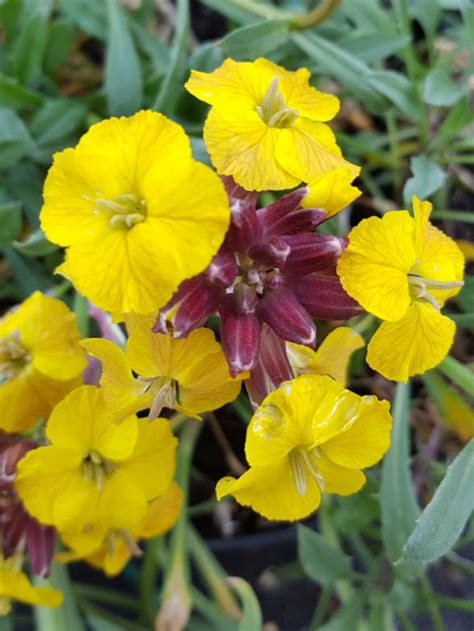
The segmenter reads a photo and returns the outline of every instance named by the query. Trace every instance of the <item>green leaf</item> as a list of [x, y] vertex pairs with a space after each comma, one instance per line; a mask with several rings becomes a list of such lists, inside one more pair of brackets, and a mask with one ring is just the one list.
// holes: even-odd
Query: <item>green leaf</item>
[[211, 72], [217, 68], [223, 62], [224, 58], [223, 51], [212, 42], [207, 42], [197, 47], [190, 56], [189, 63], [189, 68], [192, 69], [204, 72]]
[[447, 70], [440, 68], [433, 68], [428, 74], [425, 80], [423, 92], [423, 99], [426, 104], [437, 106], [444, 106], [448, 107], [453, 105], [463, 96], [465, 91], [463, 87], [455, 84]]
[[176, 27], [172, 47], [171, 59], [168, 71], [163, 81], [155, 101], [153, 108], [169, 115], [173, 114], [179, 95], [184, 89], [182, 85], [187, 66], [186, 64], [187, 56], [187, 47], [189, 36], [190, 12], [189, 0], [177, 0], [177, 10]]
[[31, 139], [25, 125], [20, 117], [15, 114], [11, 109], [0, 108], [0, 164], [2, 169], [15, 165], [27, 152]]
[[317, 582], [323, 585], [332, 585], [336, 580], [351, 578], [353, 574], [350, 560], [347, 556], [331, 545], [328, 542], [322, 535], [302, 525], [298, 525], [297, 532], [298, 557], [307, 575]]
[[22, 225], [22, 217], [20, 209], [20, 204], [17, 202], [9, 202], [0, 204], [0, 247], [6, 246], [10, 244], [19, 236]]
[[367, 78], [369, 84], [383, 94], [403, 113], [410, 119], [415, 121], [419, 119], [420, 113], [416, 91], [414, 85], [403, 75], [397, 72], [391, 71], [372, 72]]
[[460, 292], [457, 296], [456, 299], [461, 308], [466, 312], [474, 313], [474, 276], [466, 275], [464, 278], [464, 285]]
[[360, 619], [362, 611], [362, 600], [358, 594], [357, 594], [340, 607], [328, 622], [319, 627], [318, 626], [318, 631], [345, 631], [358, 629], [358, 623]]
[[119, 3], [115, 0], [107, 0], [108, 18], [109, 23], [107, 52], [106, 54], [104, 87], [107, 100], [109, 115], [130, 115], [139, 110], [142, 104], [143, 86], [141, 68], [135, 46], [127, 25], [126, 17]]
[[410, 389], [408, 384], [398, 383], [396, 389], [392, 412], [393, 420], [390, 449], [385, 456], [382, 464], [380, 497], [381, 509], [382, 535], [387, 556], [392, 562], [399, 558], [403, 545], [414, 526], [419, 512], [413, 490], [410, 470], [409, 455], [409, 413]]
[[287, 42], [289, 34], [288, 22], [281, 20], [267, 20], [237, 29], [231, 32], [220, 42], [220, 46], [226, 55], [238, 61], [253, 59], [264, 56], [273, 51]]
[[58, 608], [36, 607], [34, 609], [36, 626], [36, 631], [80, 631], [85, 631], [86, 628], [79, 611], [67, 568], [65, 565], [58, 563], [53, 563], [51, 575], [49, 579], [33, 578], [35, 585], [50, 585], [63, 591], [63, 604]]
[[201, 0], [201, 2], [210, 8], [224, 15], [230, 19], [240, 24], [251, 23], [255, 22], [258, 18], [265, 18], [270, 17], [269, 13], [271, 13], [272, 9], [270, 5], [264, 5], [264, 6], [257, 4], [252, 5], [253, 11], [245, 9], [244, 7], [239, 6], [237, 2], [233, 3], [228, 0]]
[[228, 577], [229, 582], [238, 594], [243, 606], [243, 615], [238, 625], [239, 631], [247, 631], [254, 630], [256, 631], [262, 628], [263, 619], [259, 603], [255, 594], [252, 588], [247, 581], [239, 577]]
[[27, 237], [27, 239], [21, 242], [15, 241], [13, 245], [15, 248], [23, 254], [30, 257], [35, 257], [44, 256], [58, 250], [58, 246], [49, 242], [42, 231], [38, 229]]
[[75, 27], [68, 21], [57, 20], [50, 25], [44, 58], [44, 65], [46, 72], [51, 73], [57, 68], [63, 65], [68, 60], [77, 32]]
[[0, 73], [0, 102], [2, 107], [14, 109], [33, 108], [42, 104], [42, 97], [37, 93], [24, 87], [15, 79]]
[[474, 373], [466, 366], [462, 364], [453, 357], [448, 355], [437, 367], [444, 375], [450, 379], [457, 385], [463, 389], [472, 396], [474, 392]]
[[12, 269], [16, 281], [15, 285], [16, 293], [24, 299], [36, 290], [45, 291], [51, 289], [53, 282], [49, 274], [45, 273], [43, 266], [35, 260], [24, 257], [12, 247], [7, 247], [4, 251]]
[[410, 42], [410, 38], [396, 33], [387, 32], [375, 33], [368, 33], [351, 32], [349, 36], [342, 39], [341, 44], [343, 48], [354, 55], [359, 59], [367, 63], [384, 59], [406, 45]]
[[458, 455], [448, 468], [446, 475], [436, 491], [431, 501], [423, 511], [413, 531], [409, 537], [402, 551], [402, 555], [398, 563], [409, 568], [417, 569], [437, 560], [452, 548], [461, 534], [474, 508], [474, 492], [473, 488], [474, 472], [474, 440], [471, 440]]
[[35, 138], [38, 145], [42, 147], [50, 145], [75, 132], [86, 116], [88, 109], [85, 103], [77, 100], [69, 99], [52, 99], [47, 101], [41, 109], [35, 114], [30, 125], [30, 131]]
[[107, 40], [107, 20], [104, 2], [90, 2], [90, 0], [60, 0], [60, 10], [65, 15], [84, 32], [102, 41]]
[[434, 162], [424, 155], [421, 155], [411, 158], [410, 166], [413, 176], [409, 178], [405, 184], [403, 192], [404, 199], [406, 204], [411, 203], [412, 196], [415, 195], [421, 199], [424, 200], [443, 186], [446, 176], [445, 172]]
[[11, 61], [12, 72], [19, 78], [22, 83], [28, 85], [38, 78], [41, 73], [42, 65], [48, 37], [49, 17], [52, 10], [52, 0], [43, 0], [33, 5], [34, 9], [31, 13], [23, 8], [23, 14], [28, 16], [20, 33], [15, 40], [12, 52]]
[[379, 112], [384, 110], [387, 102], [377, 89], [369, 84], [368, 77], [373, 73], [369, 66], [350, 53], [346, 51], [339, 46], [314, 33], [293, 33], [291, 37], [298, 47], [302, 50], [312, 59], [317, 62], [323, 73], [336, 78], [355, 96], [359, 98], [369, 107], [373, 110]]

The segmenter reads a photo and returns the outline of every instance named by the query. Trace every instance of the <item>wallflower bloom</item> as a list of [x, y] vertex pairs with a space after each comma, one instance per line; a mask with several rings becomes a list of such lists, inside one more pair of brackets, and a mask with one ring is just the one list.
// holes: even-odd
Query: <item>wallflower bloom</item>
[[175, 523], [181, 507], [183, 493], [178, 485], [173, 482], [162, 497], [156, 499], [149, 503], [145, 517], [132, 533], [122, 530], [104, 530], [93, 528], [83, 532], [70, 532], [62, 533], [62, 539], [72, 550], [57, 554], [57, 561], [68, 562], [84, 559], [92, 565], [103, 570], [109, 576], [114, 576], [120, 573], [132, 556], [141, 556], [142, 552], [136, 540], [153, 538], [167, 532]]
[[131, 415], [118, 423], [109, 408], [100, 389], [93, 386], [82, 386], [71, 393], [55, 408], [47, 423], [46, 436], [52, 444], [29, 452], [18, 464], [15, 487], [29, 513], [42, 523], [54, 525], [60, 530], [81, 530], [96, 525], [107, 529], [114, 528], [133, 531], [145, 516], [149, 501], [163, 494], [170, 484], [174, 474], [176, 442], [167, 420], [158, 418], [153, 424]]
[[17, 310], [9, 313], [0, 321], [0, 407], [1, 411], [0, 428], [10, 432], [19, 431], [35, 424], [38, 418], [48, 415], [51, 410], [69, 391], [80, 383], [80, 375], [86, 364], [85, 354], [79, 345], [79, 333], [74, 315], [63, 302], [35, 292], [19, 306]]
[[8, 614], [11, 610], [11, 600], [16, 600], [31, 605], [35, 605], [51, 607], [57, 607], [61, 605], [63, 597], [61, 592], [49, 587], [34, 587], [29, 581], [26, 575], [21, 572], [21, 557], [13, 556], [5, 560], [0, 553], [0, 616]]
[[424, 372], [436, 366], [447, 354], [451, 346], [455, 331], [455, 323], [439, 312], [447, 299], [456, 295], [462, 286], [464, 258], [455, 242], [428, 222], [433, 205], [413, 197], [414, 218], [406, 211], [387, 212], [382, 218], [372, 217], [364, 220], [351, 231], [347, 248], [338, 262], [337, 270], [346, 291], [368, 311], [384, 321], [370, 341], [368, 348], [367, 361], [370, 366], [389, 379], [406, 382], [410, 376]]
[[351, 203], [361, 195], [361, 190], [351, 184], [355, 178], [356, 174], [352, 168], [344, 167], [340, 167], [334, 169], [315, 178], [307, 184], [308, 193], [303, 199], [301, 204], [303, 208], [320, 208], [325, 214], [324, 219], [328, 219], [336, 214]]
[[318, 508], [322, 492], [348, 495], [356, 492], [364, 485], [365, 477], [360, 469], [371, 466], [380, 460], [389, 447], [391, 420], [388, 401], [380, 401], [374, 396], [361, 397], [343, 388], [341, 384], [327, 376], [303, 375], [285, 383], [268, 395], [253, 416], [247, 431], [245, 450], [250, 469], [238, 479], [227, 477], [218, 482], [216, 492], [218, 499], [231, 493], [240, 504], [249, 506], [268, 519], [281, 520], [301, 520]]
[[[136, 412], [150, 408], [149, 420], [156, 418], [164, 407], [180, 410], [191, 416], [200, 418], [198, 414], [215, 409], [235, 399], [241, 389], [241, 379], [231, 378], [224, 354], [212, 331], [208, 329], [197, 329], [184, 339], [174, 339], [170, 335], [153, 333], [154, 318], [135, 318], [131, 326], [125, 352], [107, 339], [89, 339], [82, 343], [87, 351], [102, 362], [102, 374], [100, 382], [104, 389], [104, 395], [110, 405]], [[140, 377], [135, 378], [132, 371]]]
[[222, 184], [209, 167], [192, 160], [189, 141], [183, 129], [159, 113], [142, 111], [128, 118], [112, 118], [92, 126], [74, 149], [70, 148], [56, 154], [44, 186], [44, 205], [40, 214], [42, 229], [51, 241], [67, 248], [65, 264], [61, 269], [74, 283], [80, 292], [100, 307], [117, 315], [129, 312], [150, 314], [169, 299], [181, 281], [203, 270], [222, 242], [230, 220], [228, 204]]
[[324, 122], [331, 120], [339, 110], [339, 101], [335, 96], [319, 92], [309, 84], [310, 73], [304, 67], [293, 73], [265, 59], [258, 59], [253, 62], [237, 62], [227, 58], [222, 65], [211, 73], [192, 71], [191, 76], [185, 86], [191, 94], [212, 106], [204, 127], [204, 138], [213, 163], [219, 174], [232, 175], [236, 182], [248, 190], [279, 190], [292, 188], [302, 181], [308, 182], [320, 175], [338, 167], [346, 166], [357, 175], [359, 168], [345, 161], [330, 129]]

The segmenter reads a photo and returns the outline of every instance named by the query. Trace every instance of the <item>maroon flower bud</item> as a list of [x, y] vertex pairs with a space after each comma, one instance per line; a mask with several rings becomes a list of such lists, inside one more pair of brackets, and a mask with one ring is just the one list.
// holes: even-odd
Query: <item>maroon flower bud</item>
[[231, 284], [237, 275], [238, 271], [235, 255], [221, 250], [213, 259], [204, 273], [205, 278], [211, 283], [224, 288]]
[[44, 578], [50, 575], [51, 561], [54, 554], [56, 537], [56, 533], [54, 528], [40, 524], [29, 517], [26, 528], [26, 547], [30, 563], [31, 569], [33, 573]]
[[301, 277], [310, 273], [335, 266], [345, 247], [345, 240], [335, 236], [314, 232], [282, 237], [290, 248], [290, 253], [286, 261], [285, 268], [286, 275], [296, 275]]
[[153, 328], [153, 332], [158, 333], [167, 333], [167, 319], [171, 321], [174, 330], [173, 335], [176, 337], [186, 337], [190, 331], [203, 325], [209, 316], [213, 314], [217, 309], [218, 302], [219, 298], [217, 289], [205, 282], [203, 275], [199, 275], [183, 282], [169, 303], [160, 312]]
[[257, 407], [270, 392], [275, 389], [283, 382], [293, 378], [293, 373], [286, 354], [285, 343], [266, 323], [261, 328], [260, 349], [255, 368], [252, 370], [250, 379], [246, 380], [246, 385], [247, 391], [254, 407]]
[[346, 320], [361, 313], [362, 309], [343, 289], [339, 279], [335, 273], [332, 275], [313, 273], [295, 281], [292, 287], [300, 303], [312, 317], [328, 320]]
[[21, 440], [5, 448], [0, 455], [0, 487], [11, 484], [15, 477], [17, 463], [23, 458], [26, 453], [37, 446], [35, 442], [30, 440]]
[[259, 347], [260, 329], [260, 323], [255, 313], [237, 313], [230, 295], [221, 303], [219, 311], [221, 319], [221, 343], [229, 365], [229, 371], [232, 377], [236, 377], [239, 373], [251, 370], [255, 365]]
[[316, 328], [314, 323], [308, 313], [300, 304], [291, 290], [285, 287], [282, 287], [266, 292], [260, 301], [258, 307], [258, 313], [262, 319], [272, 327], [276, 334], [286, 340], [306, 345], [314, 345], [316, 338]]
[[234, 287], [233, 298], [234, 307], [237, 313], [246, 314], [254, 313], [258, 302], [258, 298], [255, 289], [243, 283], [239, 283]]
[[290, 247], [281, 236], [270, 236], [267, 240], [259, 242], [254, 245], [250, 248], [248, 253], [250, 258], [268, 267], [272, 267], [283, 268], [290, 253]]

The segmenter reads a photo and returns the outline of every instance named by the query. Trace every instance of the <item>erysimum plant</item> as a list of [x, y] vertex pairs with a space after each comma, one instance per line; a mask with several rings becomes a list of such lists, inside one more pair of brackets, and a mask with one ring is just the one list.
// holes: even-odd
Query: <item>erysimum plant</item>
[[[471, 568], [461, 545], [471, 540], [473, 452], [470, 404], [474, 385], [471, 371], [456, 359], [471, 359], [465, 326], [472, 322], [469, 234], [457, 245], [455, 222], [472, 215], [451, 210], [449, 204], [463, 208], [471, 146], [464, 134], [468, 90], [456, 83], [469, 72], [462, 50], [439, 52], [454, 31], [461, 47], [470, 41], [471, 10], [431, 4], [429, 13], [403, 0], [391, 3], [228, 0], [176, 1], [170, 47], [165, 33], [169, 16], [152, 2], [48, 3], [6, 0], [0, 4], [0, 154], [2, 169], [0, 200], [1, 296], [8, 308], [0, 324], [0, 610], [7, 626], [33, 626], [30, 610], [14, 608], [15, 600], [37, 607], [34, 618], [39, 631], [69, 628], [256, 631], [276, 615], [267, 604], [273, 599], [289, 604], [290, 622], [276, 620], [280, 628], [414, 630], [417, 610], [427, 609], [436, 631], [444, 630], [444, 607], [473, 612], [461, 593], [435, 592], [426, 568], [439, 561], [442, 576], [455, 575], [458, 591]], [[204, 44], [199, 17], [203, 3], [229, 17], [232, 33], [210, 33], [220, 38]], [[226, 549], [265, 581], [226, 576]], [[300, 605], [286, 589], [292, 579], [317, 582]], [[411, 45], [410, 17], [427, 40]], [[281, 557], [297, 540], [297, 559]], [[195, 33], [187, 50], [191, 6]], [[221, 537], [212, 554], [205, 537]], [[262, 611], [250, 582], [262, 593]], [[104, 577], [121, 577], [107, 586]]]

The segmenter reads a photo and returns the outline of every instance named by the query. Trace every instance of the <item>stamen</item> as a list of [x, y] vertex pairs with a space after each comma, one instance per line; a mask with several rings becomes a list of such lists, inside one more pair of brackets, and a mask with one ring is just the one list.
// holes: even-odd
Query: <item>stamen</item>
[[256, 110], [260, 117], [268, 126], [281, 128], [290, 126], [295, 121], [298, 116], [298, 112], [285, 106], [283, 96], [278, 90], [278, 78], [276, 75], [271, 81], [262, 101], [261, 105], [256, 106]]
[[31, 356], [20, 341], [18, 333], [15, 332], [5, 337], [0, 339], [0, 382], [2, 382], [15, 377], [28, 365], [31, 360]]
[[146, 201], [133, 194], [123, 194], [116, 197], [113, 200], [98, 198], [94, 201], [96, 206], [95, 212], [102, 210], [112, 215], [109, 221], [110, 227], [122, 229], [124, 228], [129, 229], [135, 225], [146, 220]]
[[316, 447], [310, 450], [307, 450], [303, 448], [300, 448], [301, 454], [305, 465], [318, 486], [321, 492], [324, 492], [325, 488], [324, 480], [316, 461], [320, 459], [321, 455]]
[[143, 553], [142, 549], [138, 546], [137, 542], [127, 530], [121, 530], [117, 533], [122, 539], [126, 545], [133, 557], [142, 557]]
[[[148, 422], [156, 419], [164, 408], [174, 409], [176, 402], [177, 384], [174, 379], [165, 379], [161, 386], [158, 385], [158, 391], [152, 403], [148, 416]], [[158, 383], [163, 380], [159, 379]]]
[[307, 486], [305, 468], [305, 464], [302, 453], [303, 449], [297, 448], [291, 451], [289, 455], [293, 478], [297, 491], [300, 496], [305, 496], [306, 494]]

